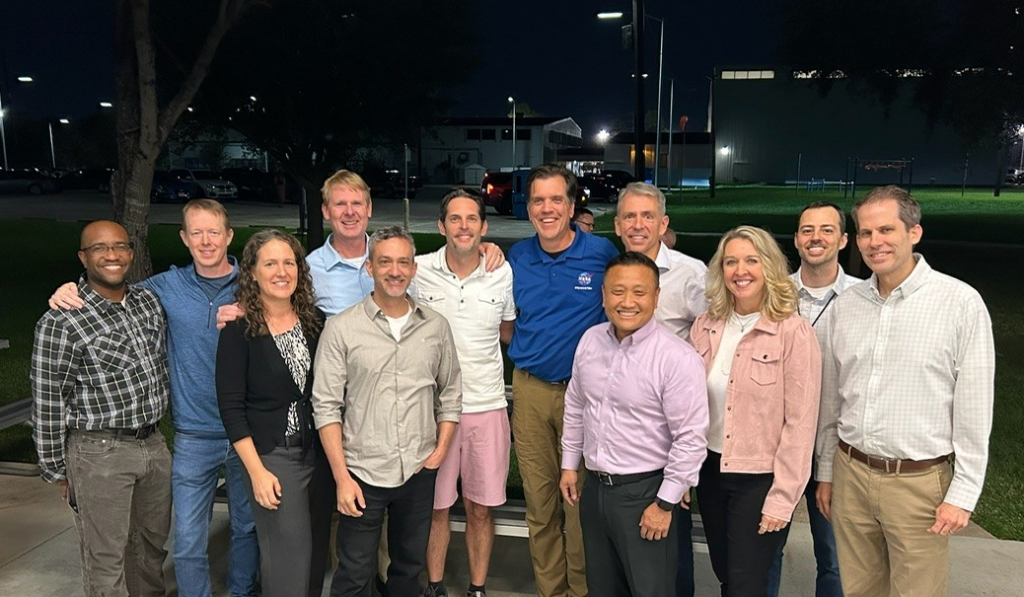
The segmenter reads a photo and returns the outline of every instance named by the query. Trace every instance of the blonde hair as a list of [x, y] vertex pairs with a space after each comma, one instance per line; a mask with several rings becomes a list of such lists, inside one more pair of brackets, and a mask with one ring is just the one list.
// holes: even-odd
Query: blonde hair
[[753, 226], [740, 226], [725, 233], [719, 242], [717, 250], [709, 263], [706, 279], [706, 295], [709, 305], [708, 313], [712, 319], [723, 320], [731, 316], [735, 308], [734, 297], [726, 288], [723, 272], [723, 261], [726, 245], [733, 240], [740, 239], [750, 241], [761, 260], [765, 284], [760, 310], [763, 316], [772, 321], [782, 321], [797, 311], [798, 301], [797, 287], [789, 276], [790, 272], [787, 260], [778, 244], [767, 231]]
[[191, 199], [182, 207], [182, 230], [186, 232], [186, 220], [190, 211], [205, 211], [220, 217], [223, 222], [225, 230], [230, 230], [231, 226], [227, 210], [219, 201], [207, 198]]
[[342, 169], [338, 171], [327, 179], [324, 183], [321, 190], [324, 204], [327, 204], [330, 199], [330, 192], [333, 187], [345, 187], [362, 192], [367, 202], [371, 202], [370, 188], [361, 176], [354, 172]]

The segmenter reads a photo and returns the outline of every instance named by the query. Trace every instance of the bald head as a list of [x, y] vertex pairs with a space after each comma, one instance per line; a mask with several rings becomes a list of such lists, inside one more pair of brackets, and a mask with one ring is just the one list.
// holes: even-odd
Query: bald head
[[102, 296], [110, 300], [119, 301], [123, 299], [125, 291], [125, 279], [132, 262], [133, 253], [128, 234], [124, 227], [117, 223], [109, 220], [98, 220], [85, 226], [81, 232], [79, 258], [86, 270], [88, 283], [90, 287]]
[[123, 237], [124, 242], [128, 242], [128, 234], [125, 228], [120, 224], [111, 220], [96, 220], [86, 225], [82, 230], [80, 236], [80, 247], [84, 249], [96, 243], [95, 238], [106, 233], [113, 234], [119, 234]]

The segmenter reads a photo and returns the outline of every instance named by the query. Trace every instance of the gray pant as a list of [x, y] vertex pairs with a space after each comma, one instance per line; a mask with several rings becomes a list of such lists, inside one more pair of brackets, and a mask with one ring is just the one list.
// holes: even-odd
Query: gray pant
[[70, 430], [67, 452], [67, 473], [71, 488], [70, 504], [76, 511], [76, 528], [80, 534], [83, 577], [86, 597], [163, 597], [165, 593], [163, 566], [167, 553], [165, 546], [169, 534], [171, 515], [170, 456], [163, 437], [158, 431], [145, 440], [117, 437], [111, 433]]
[[[281, 486], [280, 504], [276, 510], [269, 510], [259, 505], [254, 499], [251, 479], [246, 471], [246, 488], [249, 494], [260, 550], [260, 565], [262, 593], [263, 597], [299, 597], [307, 595], [314, 552], [314, 542], [312, 534], [310, 487], [316, 461], [314, 449], [307, 449], [304, 454], [302, 447], [276, 447], [269, 453], [260, 455], [264, 467], [276, 476]], [[329, 521], [318, 521], [318, 524], [329, 525]]]

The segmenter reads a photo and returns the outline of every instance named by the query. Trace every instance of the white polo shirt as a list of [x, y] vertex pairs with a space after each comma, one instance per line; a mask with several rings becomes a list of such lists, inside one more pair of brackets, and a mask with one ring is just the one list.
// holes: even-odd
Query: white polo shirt
[[492, 272], [485, 272], [483, 258], [477, 269], [465, 279], [460, 279], [449, 268], [446, 261], [446, 246], [433, 253], [415, 256], [418, 268], [411, 291], [420, 303], [444, 315], [451, 326], [463, 378], [463, 413], [478, 413], [507, 407], [499, 333], [499, 326], [502, 321], [512, 321], [516, 319], [511, 268], [507, 262]]

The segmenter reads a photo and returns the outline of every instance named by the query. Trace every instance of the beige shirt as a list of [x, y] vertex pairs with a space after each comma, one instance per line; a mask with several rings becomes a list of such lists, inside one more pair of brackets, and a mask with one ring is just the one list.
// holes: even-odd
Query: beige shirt
[[436, 446], [437, 424], [446, 421], [458, 423], [461, 410], [462, 388], [461, 373], [449, 324], [443, 316], [410, 300], [412, 311], [402, 330], [400, 342], [394, 339], [384, 314], [369, 295], [360, 303], [328, 319], [320, 339], [316, 356], [312, 402], [317, 429], [332, 423], [342, 423], [344, 451], [349, 472], [370, 485], [381, 487], [399, 487], [417, 473]]

